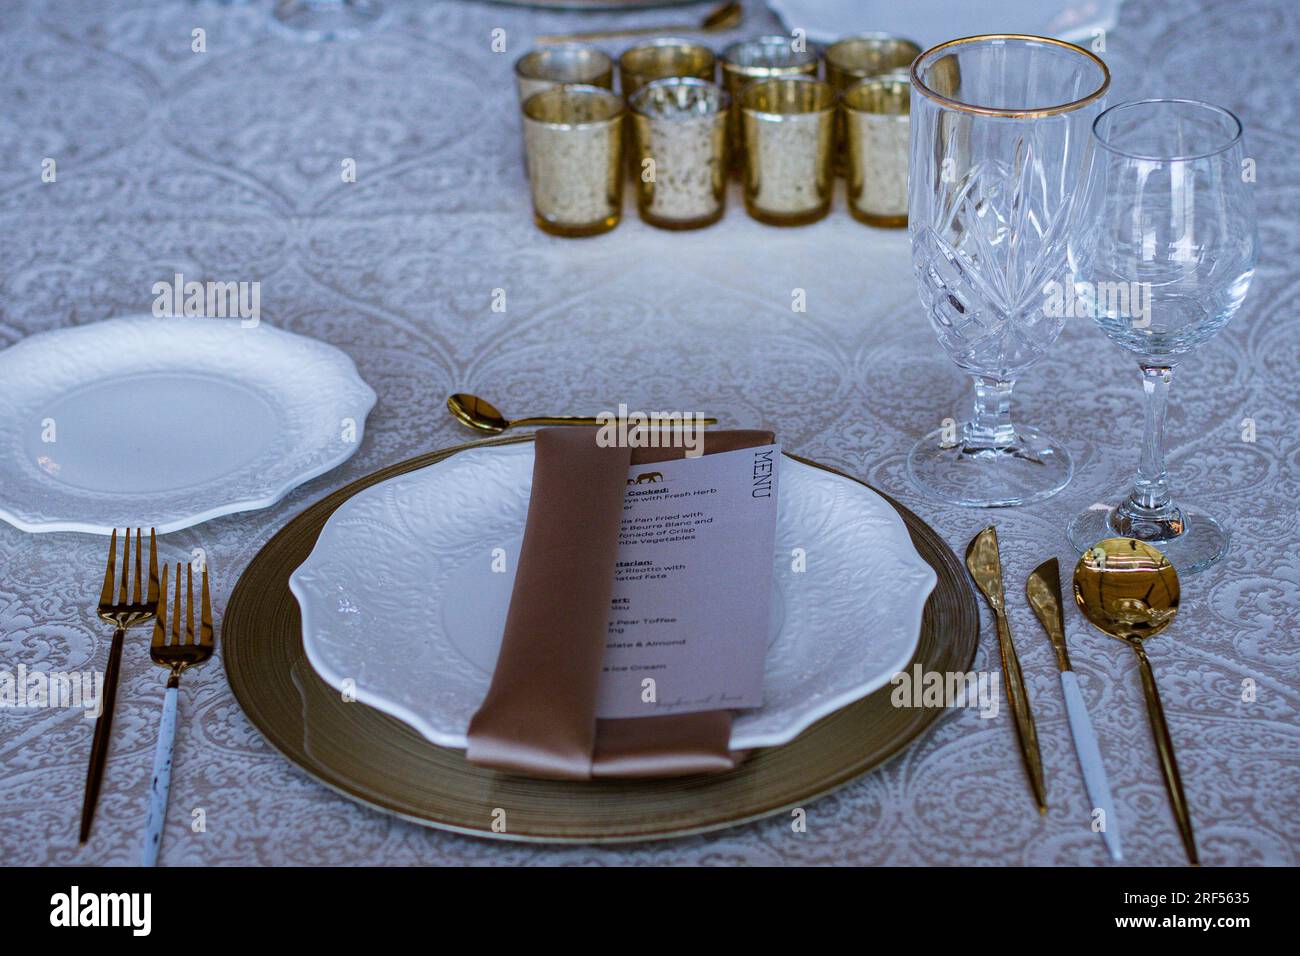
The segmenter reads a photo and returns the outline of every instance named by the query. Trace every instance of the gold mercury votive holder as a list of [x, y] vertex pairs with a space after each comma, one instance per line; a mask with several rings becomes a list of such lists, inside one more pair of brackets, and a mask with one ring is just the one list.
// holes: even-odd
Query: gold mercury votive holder
[[[613, 89], [614, 62], [609, 54], [591, 45], [575, 42], [545, 46], [529, 51], [515, 61], [514, 71], [520, 111], [527, 99], [538, 92], [564, 85], [587, 85]], [[525, 150], [524, 169], [527, 174], [527, 158]]]
[[729, 154], [731, 167], [738, 170], [743, 166], [744, 146], [743, 126], [740, 114], [740, 95], [743, 88], [750, 83], [781, 77], [802, 76], [817, 77], [821, 57], [814, 46], [796, 50], [790, 36], [772, 35], [740, 41], [729, 46], [722, 52], [721, 61], [723, 85], [733, 104], [729, 121]]
[[744, 166], [744, 193], [746, 208], [752, 217], [767, 224], [783, 226], [805, 225], [823, 218], [830, 210], [833, 182], [832, 158], [836, 104], [834, 91], [829, 84], [809, 76], [791, 76], [751, 83], [742, 90], [740, 102], [745, 147]]
[[[642, 86], [659, 79], [677, 77], [697, 77], [704, 80], [713, 81], [716, 70], [715, 55], [712, 49], [687, 40], [673, 37], [659, 37], [628, 48], [619, 58], [620, 91], [629, 105], [632, 97]], [[632, 118], [630, 114], [625, 123], [625, 136], [629, 147], [626, 151], [629, 168], [635, 176], [639, 173], [637, 151], [631, 146], [634, 133]]]
[[531, 96], [523, 105], [525, 148], [536, 223], [543, 231], [562, 237], [579, 237], [599, 234], [614, 228], [620, 220], [623, 188], [622, 143], [624, 100], [603, 87], [568, 85], [544, 90]]
[[846, 172], [849, 211], [856, 219], [869, 225], [883, 227], [907, 226], [910, 135], [910, 75], [906, 72], [894, 72], [861, 80], [847, 88], [841, 96], [841, 107], [847, 143]]
[[717, 221], [724, 214], [727, 181], [726, 138], [729, 97], [717, 84], [694, 77], [676, 77], [652, 81], [638, 90], [631, 98], [638, 208], [642, 219], [655, 227], [680, 230], [704, 227]]
[[[911, 40], [883, 33], [861, 33], [842, 38], [825, 49], [826, 79], [840, 96], [849, 87], [863, 79], [883, 74], [906, 70], [923, 50]], [[847, 161], [844, 116], [838, 116], [836, 120], [836, 169], [841, 172], [845, 170]]]
[[715, 75], [715, 55], [710, 48], [687, 40], [670, 37], [661, 37], [630, 47], [619, 58], [620, 90], [627, 101], [641, 88], [654, 80], [675, 77], [694, 77], [711, 82]]

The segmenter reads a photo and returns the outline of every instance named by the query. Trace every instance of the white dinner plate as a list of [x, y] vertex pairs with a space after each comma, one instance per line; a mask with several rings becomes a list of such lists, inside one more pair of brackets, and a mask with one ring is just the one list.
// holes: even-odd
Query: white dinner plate
[[[426, 468], [371, 486], [348, 500], [329, 518], [309, 558], [290, 576], [290, 588], [300, 606], [306, 657], [326, 683], [406, 722], [440, 747], [466, 748], [466, 727], [486, 693], [501, 640], [526, 519], [533, 464], [533, 444], [470, 448]], [[923, 609], [937, 576], [917, 553], [898, 513], [883, 499], [856, 481], [783, 457], [774, 561], [773, 602], [762, 707], [737, 714], [730, 745], [737, 750], [786, 744], [816, 720], [881, 687], [911, 660], [918, 642]]]
[[377, 398], [345, 353], [325, 343], [260, 324], [245, 329], [238, 320], [145, 316], [118, 318], [33, 335], [0, 352], [0, 517], [26, 532], [75, 531], [105, 534], [124, 526], [152, 527], [165, 534], [221, 515], [270, 506], [296, 486], [335, 467], [354, 453], [362, 438], [365, 419]]

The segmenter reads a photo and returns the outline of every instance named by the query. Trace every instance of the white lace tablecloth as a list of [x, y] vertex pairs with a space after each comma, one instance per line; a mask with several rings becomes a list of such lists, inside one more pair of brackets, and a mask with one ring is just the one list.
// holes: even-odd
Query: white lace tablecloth
[[[905, 453], [916, 436], [964, 410], [969, 384], [939, 350], [913, 291], [906, 232], [869, 230], [848, 217], [841, 192], [831, 218], [808, 228], [776, 231], [748, 220], [736, 194], [722, 223], [693, 235], [655, 231], [630, 214], [613, 234], [578, 242], [549, 238], [531, 224], [510, 66], [535, 33], [620, 22], [675, 23], [701, 6], [625, 14], [556, 13], [476, 3], [388, 1], [384, 25], [362, 40], [313, 46], [271, 29], [266, 4], [51, 2], [9, 8], [0, 20], [0, 347], [42, 330], [150, 309], [153, 283], [170, 277], [261, 281], [263, 319], [346, 349], [380, 397], [356, 457], [265, 511], [222, 518], [165, 539], [178, 548], [205, 547], [213, 566], [218, 613], [251, 556], [292, 516], [336, 487], [399, 459], [467, 439], [442, 407], [450, 390], [474, 390], [516, 414], [629, 407], [707, 410], [728, 424], [773, 426], [787, 449], [857, 473], [915, 509], [959, 550], [991, 516], [997, 521], [1014, 594], [1035, 564], [1054, 553], [1072, 567], [1064, 525], [1082, 507], [1118, 496], [1133, 471], [1141, 425], [1137, 371], [1089, 322], [1077, 321], [1017, 389], [1023, 417], [1066, 439], [1078, 465], [1072, 485], [1045, 505], [988, 514], [923, 501], [905, 480]], [[1234, 323], [1178, 373], [1168, 429], [1176, 488], [1231, 521], [1232, 552], [1212, 571], [1187, 579], [1177, 626], [1150, 646], [1206, 864], [1295, 864], [1300, 833], [1300, 527], [1300, 317], [1295, 41], [1300, 25], [1292, 0], [1232, 3], [1129, 1], [1106, 42], [1116, 101], [1139, 93], [1207, 97], [1240, 113], [1257, 167], [1263, 257], [1246, 305]], [[1102, 864], [1048, 643], [1021, 600], [1011, 615], [1042, 742], [1052, 814], [1034, 813], [1006, 708], [994, 721], [957, 711], [888, 765], [807, 807], [807, 833], [783, 816], [710, 835], [624, 848], [514, 846], [424, 829], [357, 806], [309, 779], [263, 741], [234, 702], [219, 663], [185, 677], [164, 864], [399, 863]], [[0, 862], [133, 864], [141, 832], [164, 678], [137, 645], [125, 655], [112, 754], [91, 842], [79, 849], [75, 838], [92, 725], [75, 710], [0, 709]], [[0, 669], [102, 669], [111, 633], [92, 614], [105, 540], [73, 534], [31, 535], [0, 525]], [[1157, 766], [1133, 655], [1069, 615], [1073, 657], [1102, 745], [1130, 863], [1184, 863]], [[717, 45], [776, 26], [767, 11], [753, 7], [741, 32], [714, 38]], [[986, 610], [978, 669], [998, 668]], [[57, 160], [57, 182], [41, 182], [43, 158]], [[495, 27], [506, 30], [507, 52], [490, 50]], [[342, 182], [341, 163], [356, 160], [356, 183]], [[192, 52], [194, 28], [206, 30], [206, 52]], [[506, 312], [492, 311], [495, 289], [505, 289]], [[808, 311], [791, 310], [801, 288]]]

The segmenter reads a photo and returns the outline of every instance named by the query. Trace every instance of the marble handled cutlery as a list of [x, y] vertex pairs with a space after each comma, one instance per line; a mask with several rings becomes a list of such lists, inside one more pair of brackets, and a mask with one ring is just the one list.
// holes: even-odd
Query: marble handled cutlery
[[166, 626], [167, 608], [167, 566], [163, 568], [161, 591], [150, 652], [153, 662], [169, 671], [150, 788], [149, 809], [142, 855], [142, 865], [153, 866], [157, 860], [169, 796], [170, 778], [177, 712], [177, 700], [180, 675], [185, 669], [206, 662], [213, 653], [215, 641], [206, 564], [201, 573], [201, 604], [198, 635], [194, 626], [195, 609], [192, 565], [185, 565], [186, 589], [184, 607], [184, 628], [182, 632], [181, 564], [176, 564], [170, 635]]
[[1046, 814], [1047, 810], [1042, 762], [1032, 712], [1006, 614], [1002, 571], [996, 529], [991, 525], [975, 536], [966, 550], [965, 563], [970, 574], [994, 613], [1007, 698], [1015, 723], [1018, 741], [1040, 813]]
[[1118, 823], [1097, 739], [1068, 655], [1058, 560], [1053, 558], [1037, 566], [1026, 581], [1026, 597], [1046, 632], [1055, 653], [1069, 724], [1085, 783], [1087, 793], [1094, 809], [1102, 811], [1101, 832], [1112, 860], [1120, 863], [1122, 856]]
[[117, 530], [112, 531], [107, 564], [97, 611], [99, 617], [115, 626], [101, 694], [100, 713], [95, 726], [82, 809], [79, 842], [84, 844], [88, 838], [96, 807], [110, 740], [124, 639], [129, 628], [154, 619], [159, 596], [158, 567], [156, 557], [156, 539], [154, 528], [150, 528], [150, 550], [147, 588], [142, 588], [142, 531], [137, 527], [133, 572], [130, 529], [125, 530], [120, 576], [116, 574]]

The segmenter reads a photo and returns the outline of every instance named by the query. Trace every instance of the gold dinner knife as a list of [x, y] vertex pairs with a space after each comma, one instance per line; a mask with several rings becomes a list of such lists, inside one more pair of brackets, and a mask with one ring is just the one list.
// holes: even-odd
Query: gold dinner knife
[[1047, 814], [1044, 778], [1041, 757], [1028, 697], [1006, 615], [1002, 571], [996, 531], [991, 524], [972, 540], [966, 552], [965, 563], [972, 578], [992, 609], [995, 620], [1007, 697], [1015, 722], [1018, 741], [1040, 813]]
[[1122, 859], [1118, 822], [1096, 736], [1068, 655], [1058, 560], [1053, 558], [1036, 567], [1026, 582], [1026, 597], [1047, 634], [1055, 653], [1070, 727], [1086, 788], [1094, 812], [1101, 810], [1101, 832], [1112, 860], [1119, 863]]

